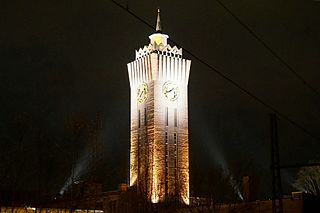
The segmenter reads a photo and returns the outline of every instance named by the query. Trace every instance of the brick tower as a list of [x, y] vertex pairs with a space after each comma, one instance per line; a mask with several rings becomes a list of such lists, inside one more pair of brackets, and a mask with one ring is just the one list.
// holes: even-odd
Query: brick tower
[[177, 200], [182, 203], [189, 204], [189, 150], [188, 127], [188, 83], [191, 61], [182, 58], [182, 49], [175, 46], [172, 47], [167, 43], [168, 35], [162, 34], [160, 20], [160, 11], [158, 10], [156, 26], [156, 32], [149, 36], [150, 40], [150, 44], [136, 51], [136, 60], [127, 64], [128, 71], [131, 90], [131, 133], [130, 156], [130, 186], [137, 187], [138, 194], [144, 196], [149, 202], [156, 203], [172, 200]]

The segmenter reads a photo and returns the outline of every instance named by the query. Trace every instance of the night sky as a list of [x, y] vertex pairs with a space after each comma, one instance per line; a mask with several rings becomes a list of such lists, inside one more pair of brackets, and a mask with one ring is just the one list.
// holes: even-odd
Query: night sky
[[[149, 43], [149, 37], [154, 31], [109, 0], [83, 1], [24, 1], [13, 0], [0, 2], [0, 183], [1, 199], [18, 199], [21, 194], [33, 193], [38, 196], [59, 193], [70, 177], [72, 169], [76, 180], [94, 180], [102, 182], [105, 190], [116, 189], [118, 183], [127, 181], [129, 172], [130, 89], [126, 64], [134, 60], [135, 50]], [[216, 1], [131, 1], [117, 0], [121, 4], [150, 24], [155, 25], [156, 9], [160, 6], [163, 32], [180, 45], [304, 128], [311, 134], [320, 139], [320, 3], [312, 0], [264, 0], [220, 1], [262, 40], [308, 84], [301, 81]], [[183, 57], [192, 60], [189, 89], [190, 172], [191, 196], [212, 194], [218, 199], [228, 199], [234, 195], [229, 179], [232, 175], [235, 182], [240, 183], [243, 175], [255, 176], [259, 183], [259, 197], [269, 199], [271, 190], [269, 115], [272, 111], [247, 95], [186, 52]], [[320, 159], [320, 141], [280, 117], [279, 124], [280, 159], [282, 164], [296, 164]], [[286, 193], [291, 192], [297, 169], [282, 170], [282, 183]], [[90, 133], [95, 124], [96, 117], [100, 118], [102, 127], [95, 137]]]

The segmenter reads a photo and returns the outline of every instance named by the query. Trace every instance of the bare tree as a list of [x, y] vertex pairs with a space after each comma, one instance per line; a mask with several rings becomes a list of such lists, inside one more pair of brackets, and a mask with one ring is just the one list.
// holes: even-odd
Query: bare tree
[[293, 185], [295, 188], [303, 192], [309, 193], [318, 196], [320, 196], [320, 166], [314, 166], [312, 167], [304, 167], [300, 169], [297, 175], [297, 179], [295, 183]]

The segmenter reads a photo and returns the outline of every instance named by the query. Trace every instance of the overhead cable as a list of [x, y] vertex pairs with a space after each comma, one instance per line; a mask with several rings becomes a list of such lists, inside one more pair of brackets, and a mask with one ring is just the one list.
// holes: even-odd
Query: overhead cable
[[[320, 137], [317, 136], [313, 134], [307, 129], [281, 112], [271, 105], [265, 102], [260, 98], [251, 92], [229, 77], [224, 74], [219, 70], [208, 63], [184, 47], [183, 50], [199, 62], [204, 65], [211, 70], [227, 81], [234, 85], [234, 86], [253, 99], [273, 112], [277, 114], [277, 115], [298, 128], [302, 131], [307, 135], [320, 142]], [[111, 0], [111, 3], [112, 2], [125, 11], [149, 27], [155, 30], [154, 26], [153, 26], [130, 10], [117, 2], [115, 0]], [[171, 39], [169, 39], [172, 43], [180, 47], [182, 47], [182, 45], [178, 44], [178, 43]]]

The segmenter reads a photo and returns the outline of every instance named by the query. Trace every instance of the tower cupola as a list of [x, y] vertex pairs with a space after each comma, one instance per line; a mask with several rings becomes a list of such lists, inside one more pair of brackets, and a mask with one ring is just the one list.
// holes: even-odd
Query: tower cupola
[[164, 34], [162, 34], [161, 22], [160, 15], [160, 9], [158, 9], [156, 24], [156, 32], [153, 34], [149, 36], [150, 40], [150, 44], [153, 45], [155, 50], [161, 49], [167, 46], [167, 40], [169, 37], [168, 35]]

